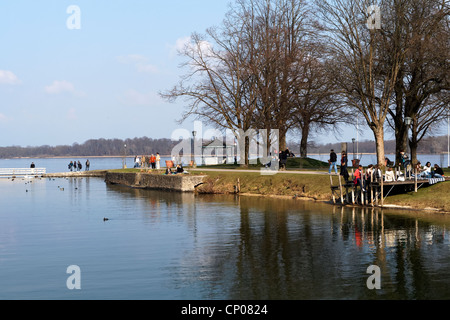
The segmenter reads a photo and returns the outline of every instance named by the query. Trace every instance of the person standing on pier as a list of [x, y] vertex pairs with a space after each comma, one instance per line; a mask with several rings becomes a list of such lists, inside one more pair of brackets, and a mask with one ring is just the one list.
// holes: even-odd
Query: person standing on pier
[[346, 182], [348, 182], [349, 176], [349, 174], [347, 168], [348, 160], [347, 155], [345, 151], [342, 151], [341, 161], [340, 174], [341, 175], [343, 176]]
[[333, 166], [336, 174], [338, 173], [337, 168], [337, 163], [336, 165], [337, 160], [337, 156], [333, 149], [331, 149], [329, 162], [330, 164], [329, 170], [329, 174], [330, 174]]
[[409, 157], [403, 150], [401, 151], [400, 152], [401, 165], [405, 170], [410, 163], [411, 165], [411, 160], [410, 162]]
[[90, 162], [89, 159], [87, 159], [85, 165], [85, 171], [89, 171], [90, 166]]
[[365, 190], [363, 184], [363, 169], [362, 165], [359, 165], [357, 169], [355, 170], [354, 177], [355, 177], [354, 182], [357, 187], [359, 185], [362, 191], [365, 192]]

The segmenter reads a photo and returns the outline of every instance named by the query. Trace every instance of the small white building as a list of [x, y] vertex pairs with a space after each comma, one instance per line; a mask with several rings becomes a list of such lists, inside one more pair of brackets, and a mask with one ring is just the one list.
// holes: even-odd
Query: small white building
[[235, 151], [233, 145], [227, 145], [222, 141], [218, 139], [214, 139], [213, 141], [203, 144], [202, 148], [203, 162], [204, 165], [214, 165], [227, 163], [234, 164], [234, 159]]

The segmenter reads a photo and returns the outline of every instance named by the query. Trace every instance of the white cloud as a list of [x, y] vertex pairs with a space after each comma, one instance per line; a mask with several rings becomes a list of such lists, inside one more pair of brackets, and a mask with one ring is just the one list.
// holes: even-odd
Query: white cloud
[[0, 84], [8, 84], [12, 85], [19, 84], [21, 83], [17, 76], [12, 72], [10, 71], [0, 70]]
[[4, 115], [5, 114], [0, 113], [0, 122], [6, 122], [8, 118]]
[[185, 36], [187, 37], [182, 37], [177, 39], [174, 45], [170, 45], [171, 54], [172, 56], [186, 50], [198, 53], [200, 52], [206, 56], [212, 56], [212, 52], [213, 48], [212, 44], [206, 40], [198, 40], [198, 44], [189, 36]]
[[62, 81], [55, 80], [51, 85], [45, 86], [45, 92], [49, 94], [53, 94], [54, 95], [64, 93], [69, 93], [78, 96], [84, 96], [84, 93], [76, 90], [74, 85], [71, 83], [65, 80], [60, 80]]
[[158, 72], [158, 68], [154, 65], [148, 63], [148, 59], [145, 56], [137, 54], [129, 54], [129, 55], [117, 57], [117, 61], [124, 64], [129, 64], [134, 65], [136, 69], [138, 72], [154, 74]]
[[73, 84], [69, 82], [64, 80], [60, 81], [55, 80], [51, 85], [45, 87], [45, 92], [51, 94], [57, 94], [65, 92], [69, 92], [73, 93], [75, 92], [75, 88]]
[[177, 54], [185, 49], [185, 47], [189, 45], [191, 40], [191, 38], [190, 36], [186, 36], [177, 39], [174, 45], [170, 45], [170, 55], [173, 56], [177, 55]]

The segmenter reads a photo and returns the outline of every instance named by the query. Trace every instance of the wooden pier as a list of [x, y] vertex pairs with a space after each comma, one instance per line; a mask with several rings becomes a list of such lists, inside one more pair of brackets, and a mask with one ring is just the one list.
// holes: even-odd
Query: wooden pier
[[[387, 196], [400, 193], [415, 192], [422, 187], [445, 181], [450, 181], [450, 177], [436, 178], [418, 178], [418, 174], [410, 175], [406, 180], [385, 182], [382, 177], [377, 179], [374, 175], [370, 182], [364, 179], [363, 185], [356, 185], [353, 180], [353, 172], [350, 176], [349, 181], [345, 181], [341, 175], [330, 174], [330, 184], [333, 203], [350, 204], [357, 204], [365, 206], [383, 206], [384, 200]], [[337, 184], [334, 180], [333, 177], [337, 178]]]
[[39, 176], [43, 176], [46, 172], [46, 168], [0, 168], [0, 177], [9, 177], [26, 176], [30, 176], [34, 177]]

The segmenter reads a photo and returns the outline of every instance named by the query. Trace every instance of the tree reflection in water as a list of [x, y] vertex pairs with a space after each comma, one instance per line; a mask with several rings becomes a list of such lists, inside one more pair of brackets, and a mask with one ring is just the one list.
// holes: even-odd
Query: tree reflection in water
[[[175, 212], [179, 212], [173, 222], [184, 223], [190, 235], [190, 239], [180, 246], [180, 258], [170, 269], [173, 285], [179, 290], [196, 293], [199, 298], [216, 299], [441, 299], [450, 297], [450, 245], [448, 229], [450, 218], [440, 215], [373, 208], [356, 208], [332, 206], [327, 204], [304, 201], [242, 196], [181, 194], [127, 189], [128, 195], [145, 198], [147, 205], [154, 209], [156, 205], [160, 206], [159, 214], [166, 219]], [[371, 264], [381, 268], [381, 290], [369, 290], [365, 284], [369, 275], [365, 272]]]

